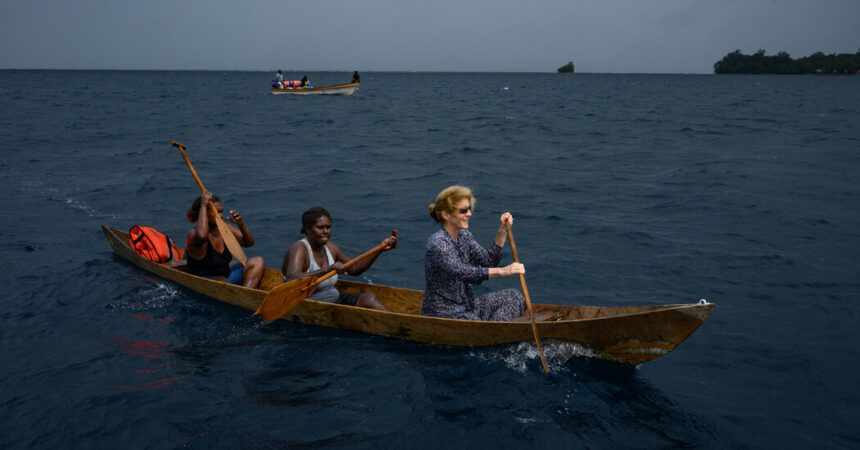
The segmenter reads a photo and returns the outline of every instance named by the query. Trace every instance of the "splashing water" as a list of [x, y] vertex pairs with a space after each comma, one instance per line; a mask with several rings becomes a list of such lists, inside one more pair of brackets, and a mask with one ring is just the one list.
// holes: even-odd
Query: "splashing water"
[[174, 286], [161, 282], [154, 284], [129, 297], [123, 297], [115, 299], [110, 303], [115, 307], [132, 311], [141, 311], [158, 310], [164, 308], [172, 301], [176, 299], [179, 293], [178, 289]]
[[[474, 351], [469, 355], [485, 361], [501, 361], [509, 368], [520, 373], [528, 372], [528, 365], [530, 361], [539, 359], [539, 353], [535, 342], [521, 342], [508, 345], [482, 352]], [[568, 361], [577, 358], [596, 358], [597, 354], [592, 350], [579, 344], [566, 341], [552, 340], [541, 340], [550, 373], [561, 373], [567, 371], [565, 366]]]

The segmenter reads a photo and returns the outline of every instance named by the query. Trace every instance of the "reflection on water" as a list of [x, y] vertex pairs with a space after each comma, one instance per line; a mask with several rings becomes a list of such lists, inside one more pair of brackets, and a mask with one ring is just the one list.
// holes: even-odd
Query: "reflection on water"
[[176, 320], [171, 305], [179, 296], [177, 288], [168, 282], [148, 275], [140, 277], [137, 269], [129, 272], [130, 281], [128, 286], [135, 290], [132, 295], [116, 298], [107, 303], [124, 314], [127, 334], [142, 337], [136, 339], [117, 336], [100, 338], [107, 347], [119, 355], [131, 356], [114, 358], [122, 362], [118, 369], [123, 382], [117, 385], [103, 388], [105, 392], [126, 391], [132, 392], [163, 389], [180, 382], [188, 377], [174, 353], [183, 347], [167, 339], [148, 339], [141, 336], [164, 336], [168, 339], [172, 331], [168, 327]]

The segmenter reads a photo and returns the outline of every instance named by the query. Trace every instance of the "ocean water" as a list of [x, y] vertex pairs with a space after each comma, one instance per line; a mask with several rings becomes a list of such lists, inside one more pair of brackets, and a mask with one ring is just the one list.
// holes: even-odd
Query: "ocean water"
[[[860, 81], [859, 77], [456, 73], [362, 73], [362, 86], [354, 97], [279, 97], [268, 94], [271, 72], [0, 71], [0, 181], [2, 282], [7, 288], [0, 311], [1, 448], [858, 448], [860, 315]], [[423, 245], [436, 228], [426, 211], [440, 189], [455, 183], [472, 187], [478, 202], [470, 228], [480, 242], [490, 244], [501, 211], [514, 214], [514, 234], [533, 302], [572, 305], [630, 305], [714, 302], [719, 308], [690, 338], [666, 356], [635, 368], [595, 360], [577, 346], [546, 345], [551, 373], [543, 374], [533, 343], [477, 349], [442, 348], [288, 322], [270, 323], [142, 272], [112, 254], [99, 226], [153, 225], [180, 241], [190, 226], [183, 215], [199, 190], [171, 140], [182, 141], [205, 186], [242, 214], [258, 240], [247, 254], [263, 256], [270, 267], [280, 267], [285, 249], [299, 237], [300, 214], [310, 206], [326, 206], [334, 218], [333, 241], [354, 257], [398, 229], [400, 248], [382, 255], [360, 281], [423, 289]], [[351, 73], [307, 73], [314, 85], [346, 83]], [[519, 286], [515, 278], [488, 280], [476, 292]]]

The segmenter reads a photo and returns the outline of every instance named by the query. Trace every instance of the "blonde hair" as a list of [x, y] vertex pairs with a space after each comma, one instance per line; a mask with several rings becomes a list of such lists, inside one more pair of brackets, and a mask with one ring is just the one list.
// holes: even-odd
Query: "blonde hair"
[[452, 213], [455, 209], [456, 204], [465, 198], [469, 200], [470, 206], [474, 210], [475, 200], [470, 189], [466, 187], [458, 185], [454, 185], [446, 188], [437, 195], [436, 202], [428, 206], [430, 217], [439, 223], [444, 225], [444, 220], [442, 216], [442, 212]]

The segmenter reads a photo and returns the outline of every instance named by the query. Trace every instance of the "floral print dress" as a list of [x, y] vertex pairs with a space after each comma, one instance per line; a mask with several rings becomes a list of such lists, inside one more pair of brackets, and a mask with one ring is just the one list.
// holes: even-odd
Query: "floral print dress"
[[486, 248], [477, 243], [468, 230], [460, 230], [456, 243], [443, 227], [428, 239], [425, 256], [425, 270], [426, 286], [422, 307], [422, 315], [458, 319], [494, 321], [508, 321], [520, 316], [525, 308], [525, 301], [521, 292], [513, 288], [490, 293], [474, 299], [472, 284], [478, 284], [489, 278], [489, 267], [498, 266], [502, 256], [502, 248], [494, 244], [490, 247]]

